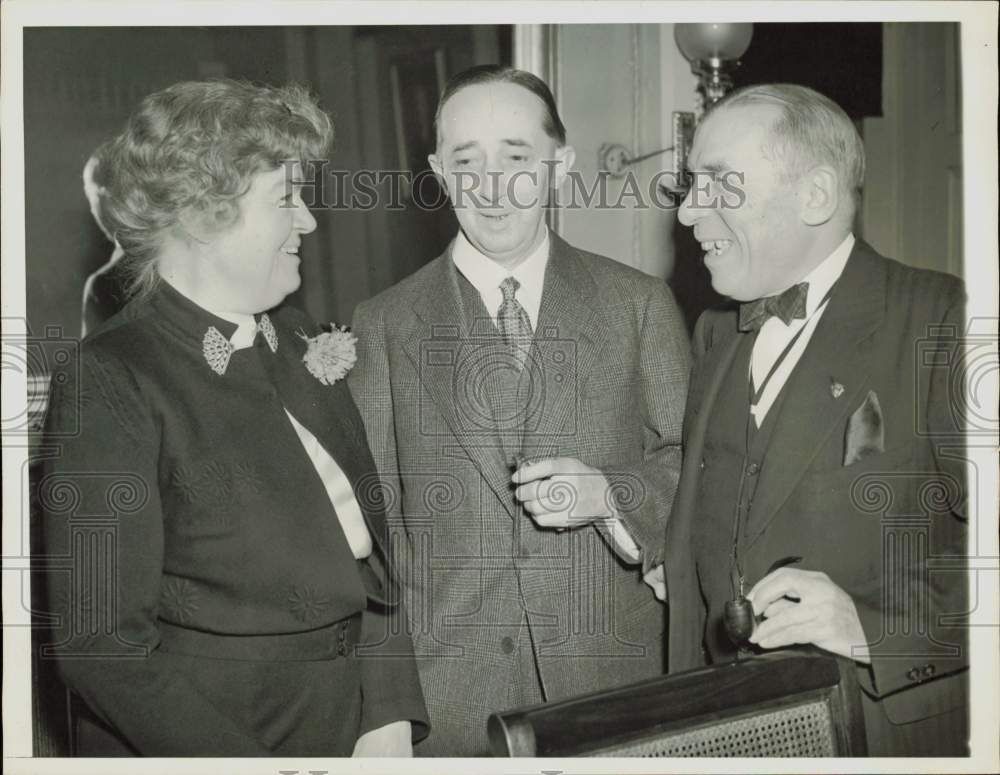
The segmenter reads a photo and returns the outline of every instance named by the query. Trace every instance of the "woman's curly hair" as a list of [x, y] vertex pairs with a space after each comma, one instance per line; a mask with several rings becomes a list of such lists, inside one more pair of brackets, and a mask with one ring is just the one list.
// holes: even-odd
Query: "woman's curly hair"
[[238, 219], [238, 199], [249, 190], [255, 173], [276, 169], [285, 161], [305, 163], [323, 158], [332, 140], [333, 128], [329, 117], [302, 86], [273, 87], [222, 79], [178, 83], [145, 97], [121, 133], [99, 149], [102, 218], [109, 232], [124, 250], [130, 293], [140, 295], [152, 289], [158, 280], [156, 259], [164, 232], [176, 224], [182, 211], [191, 208], [211, 216], [223, 228]]

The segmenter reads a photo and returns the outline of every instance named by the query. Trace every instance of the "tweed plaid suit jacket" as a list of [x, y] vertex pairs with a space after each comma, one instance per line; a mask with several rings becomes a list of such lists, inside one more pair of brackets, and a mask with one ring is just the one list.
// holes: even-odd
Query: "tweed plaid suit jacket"
[[[679, 476], [681, 427], [689, 364], [688, 340], [679, 311], [665, 283], [604, 257], [578, 250], [553, 234], [533, 347], [510, 415], [511, 385], [503, 382], [504, 354], [488, 314], [456, 269], [448, 251], [403, 282], [358, 307], [353, 328], [359, 339], [359, 362], [349, 378], [384, 485], [390, 531], [397, 542], [398, 571], [434, 732], [418, 753], [471, 756], [485, 752], [487, 714], [508, 707], [508, 685], [517, 663], [518, 632], [526, 621], [545, 699], [552, 700], [635, 681], [663, 673], [664, 611], [640, 576], [659, 549]], [[642, 550], [642, 567], [618, 556], [613, 540], [594, 525], [564, 532], [538, 529], [512, 495], [510, 456], [513, 450], [535, 460], [554, 455], [576, 457], [606, 474], [623, 521]]]

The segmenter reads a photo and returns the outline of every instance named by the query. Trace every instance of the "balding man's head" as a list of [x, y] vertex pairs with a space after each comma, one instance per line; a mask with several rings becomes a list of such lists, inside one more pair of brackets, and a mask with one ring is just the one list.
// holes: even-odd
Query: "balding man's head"
[[863, 143], [853, 122], [836, 103], [814, 90], [796, 84], [767, 84], [747, 87], [734, 91], [714, 106], [706, 118], [718, 115], [722, 119], [725, 111], [746, 106], [772, 106], [776, 108], [776, 120], [770, 125], [763, 154], [780, 166], [781, 173], [786, 180], [795, 180], [816, 166], [827, 165], [836, 171], [842, 191], [848, 195], [845, 200], [851, 207], [849, 215], [854, 216], [864, 179], [865, 155]]

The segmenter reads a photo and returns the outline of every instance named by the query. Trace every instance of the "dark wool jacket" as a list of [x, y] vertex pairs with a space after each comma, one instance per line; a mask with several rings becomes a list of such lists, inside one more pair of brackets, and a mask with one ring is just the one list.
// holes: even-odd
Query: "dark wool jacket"
[[[870, 647], [872, 666], [859, 668], [870, 755], [944, 755], [964, 745], [961, 726], [967, 711], [967, 548], [966, 477], [960, 409], [961, 339], [964, 329], [964, 289], [956, 278], [907, 266], [881, 256], [859, 239], [810, 341], [786, 384], [741, 538], [741, 556], [748, 589], [765, 576], [775, 559], [801, 556], [800, 569], [824, 572], [852, 598]], [[746, 396], [746, 370], [733, 367], [738, 353], [752, 333], [739, 332], [736, 309], [706, 311], [697, 324], [693, 345], [695, 360], [684, 425], [685, 462], [664, 545], [669, 604], [669, 665], [672, 672], [704, 665], [709, 611], [719, 611], [724, 603], [704, 580], [731, 562], [725, 553], [706, 551], [712, 530], [732, 536], [735, 496], [725, 502], [740, 474], [720, 447], [712, 444], [712, 431], [727, 409], [721, 398], [735, 379]], [[876, 396], [882, 412], [883, 451], [845, 465], [848, 423], [869, 396]]]
[[[163, 630], [195, 631], [233, 638], [310, 633], [363, 611], [360, 641], [385, 648], [394, 658], [357, 657], [362, 699], [359, 735], [395, 720], [412, 719], [416, 738], [426, 734], [426, 715], [408, 636], [389, 626], [396, 611], [384, 573], [385, 523], [381, 492], [361, 421], [344, 381], [325, 386], [303, 366], [304, 336], [318, 334], [317, 327], [294, 308], [280, 308], [269, 313], [279, 342], [274, 353], [261, 334], [252, 347], [234, 352], [222, 376], [211, 369], [203, 353], [203, 335], [213, 325], [228, 340], [237, 327], [200, 308], [163, 282], [150, 298], [133, 303], [82, 343], [80, 357], [55, 375], [47, 433], [56, 450], [40, 483], [51, 608], [63, 624], [53, 650], [65, 681], [139, 753], [158, 755], [267, 755], [268, 747], [226, 713], [227, 697], [212, 696], [160, 652]], [[350, 480], [376, 546], [370, 562], [355, 560], [322, 482], [285, 413], [286, 409], [319, 440]]]

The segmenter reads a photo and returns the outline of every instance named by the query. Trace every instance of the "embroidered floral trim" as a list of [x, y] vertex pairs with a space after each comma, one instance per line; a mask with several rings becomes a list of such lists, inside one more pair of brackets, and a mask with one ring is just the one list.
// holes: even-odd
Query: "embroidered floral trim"
[[332, 603], [331, 599], [322, 595], [313, 587], [306, 585], [296, 585], [292, 589], [287, 599], [289, 609], [293, 616], [300, 621], [307, 624], [315, 621], [320, 618]]
[[231, 494], [231, 475], [227, 467], [219, 461], [211, 461], [204, 466], [200, 480], [200, 484], [206, 496], [210, 502], [223, 502], [229, 499]]
[[267, 314], [263, 313], [257, 324], [259, 330], [263, 335], [272, 353], [276, 352], [278, 348], [278, 339], [276, 331]]
[[215, 372], [221, 376], [225, 374], [230, 359], [235, 348], [216, 327], [210, 326], [205, 333], [203, 339], [203, 354], [207, 363]]
[[171, 485], [178, 490], [181, 498], [187, 503], [191, 504], [197, 500], [201, 473], [192, 466], [188, 465], [180, 465], [171, 473]]
[[345, 377], [357, 361], [356, 348], [357, 339], [347, 328], [334, 326], [331, 331], [321, 333], [313, 337], [308, 337], [302, 332], [297, 333], [307, 344], [307, 350], [303, 357], [303, 362], [310, 373], [325, 385], [331, 385]]
[[234, 489], [240, 493], [245, 492], [254, 495], [259, 495], [264, 492], [265, 486], [262, 477], [256, 472], [252, 466], [247, 463], [237, 463], [232, 470], [232, 481]]
[[[36, 420], [32, 420], [30, 430], [43, 430], [46, 419], [50, 422], [53, 432], [58, 435], [78, 435], [84, 413], [93, 406], [98, 396], [89, 375], [76, 377], [70, 369], [56, 371], [53, 373], [47, 405]], [[31, 378], [29, 375], [29, 413], [32, 401], [31, 394]]]
[[183, 624], [188, 623], [199, 609], [199, 592], [192, 583], [185, 579], [167, 579], [161, 586], [160, 605], [176, 623]]
[[199, 525], [202, 529], [227, 529], [242, 515], [240, 504], [249, 503], [265, 491], [264, 479], [249, 461], [226, 462], [215, 460], [191, 461], [176, 465], [170, 476], [170, 485], [176, 499], [170, 518], [186, 530]]
[[[225, 374], [235, 348], [229, 340], [214, 326], [210, 326], [206, 331], [203, 337], [203, 356], [210, 367], [221, 376]], [[268, 316], [265, 312], [256, 323], [257, 331], [263, 335], [272, 353], [276, 352], [278, 348], [278, 335]]]

